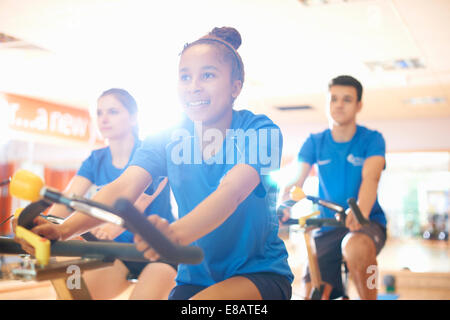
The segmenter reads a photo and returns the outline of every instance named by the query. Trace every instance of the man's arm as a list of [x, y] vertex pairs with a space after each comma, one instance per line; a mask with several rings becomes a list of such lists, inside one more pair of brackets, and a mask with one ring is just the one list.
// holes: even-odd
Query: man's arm
[[360, 208], [363, 215], [368, 218], [375, 202], [376, 201], [378, 185], [383, 170], [385, 165], [385, 158], [381, 156], [372, 156], [367, 159], [364, 163], [362, 171], [362, 180], [358, 195], [358, 204]]
[[[383, 170], [385, 165], [385, 158], [381, 156], [373, 156], [366, 159], [363, 166], [362, 173], [362, 180], [359, 191], [358, 196], [358, 205], [360, 208], [361, 212], [366, 219], [368, 219], [373, 206], [376, 200], [377, 194], [378, 184]], [[346, 222], [346, 226], [352, 231], [359, 229], [361, 226], [357, 222], [351, 210], [349, 210]]]

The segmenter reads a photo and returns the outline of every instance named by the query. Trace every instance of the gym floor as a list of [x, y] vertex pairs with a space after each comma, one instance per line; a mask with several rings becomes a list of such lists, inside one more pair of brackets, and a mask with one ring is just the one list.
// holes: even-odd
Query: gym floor
[[[383, 277], [388, 274], [393, 275], [396, 279], [396, 299], [426, 300], [431, 299], [450, 300], [450, 246], [448, 241], [435, 241], [415, 239], [401, 240], [389, 239], [378, 257], [379, 271], [379, 287], [380, 299], [386, 291], [383, 285]], [[56, 294], [50, 282], [46, 281], [40, 282], [0, 281], [0, 300], [56, 300]], [[289, 262], [295, 275], [292, 299], [296, 300], [303, 299], [301, 283], [301, 276], [306, 258], [304, 246], [300, 232], [291, 232], [290, 237], [283, 237], [290, 255]], [[357, 293], [350, 280], [348, 292], [351, 299], [358, 299]], [[126, 299], [130, 292], [125, 292], [116, 299]]]
[[[386, 289], [382, 282], [385, 275], [392, 275], [396, 278], [395, 298], [402, 300], [450, 300], [450, 245], [448, 241], [436, 241], [416, 239], [388, 239], [385, 246], [380, 253], [377, 258], [379, 270], [378, 282], [380, 299], [393, 297], [390, 295], [386, 295]], [[301, 277], [307, 257], [304, 249], [304, 242], [301, 234], [295, 232], [290, 235], [289, 239], [284, 239], [290, 254], [290, 264], [295, 276], [293, 288], [293, 299], [303, 299], [303, 294], [301, 282]], [[356, 289], [350, 280], [348, 287], [348, 294], [351, 299], [359, 299]]]

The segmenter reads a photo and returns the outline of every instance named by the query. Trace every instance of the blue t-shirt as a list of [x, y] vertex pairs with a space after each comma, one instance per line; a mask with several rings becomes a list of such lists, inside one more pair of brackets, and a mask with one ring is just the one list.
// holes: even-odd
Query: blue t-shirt
[[[131, 154], [127, 165], [122, 168], [116, 168], [112, 163], [112, 155], [109, 147], [106, 147], [92, 151], [89, 157], [85, 160], [83, 162], [77, 173], [77, 175], [87, 178], [90, 181], [97, 187], [97, 191], [103, 187], [118, 178], [125, 170], [129, 165], [133, 156], [142, 143], [140, 140], [135, 140], [135, 144]], [[168, 220], [169, 222], [173, 222], [174, 218], [172, 214], [170, 202], [170, 189], [168, 183], [156, 199], [147, 207], [144, 213], [145, 215], [156, 214]], [[133, 234], [127, 230], [114, 239], [114, 241], [120, 242], [133, 243]], [[153, 183], [146, 189], [145, 193], [149, 195], [153, 194], [160, 182], [165, 177], [157, 177]]]
[[[238, 207], [222, 225], [193, 243], [204, 250], [204, 260], [198, 265], [178, 265], [177, 284], [187, 284], [208, 286], [240, 274], [260, 272], [273, 272], [287, 277], [290, 282], [294, 279], [287, 261], [288, 255], [284, 243], [278, 236], [278, 221], [275, 210], [277, 187], [269, 182], [269, 172], [279, 168], [282, 146], [282, 138], [280, 130], [270, 119], [263, 115], [256, 115], [246, 110], [237, 111], [233, 110], [232, 123], [218, 152], [207, 160], [203, 160], [199, 146], [199, 139], [194, 128], [199, 125], [185, 118], [179, 127], [171, 129], [145, 140], [142, 147], [136, 153], [131, 164], [144, 168], [153, 176], [167, 175], [178, 206], [178, 212], [180, 219], [193, 210], [196, 206], [217, 189], [224, 175], [238, 163], [245, 163], [255, 168], [260, 176], [261, 182], [255, 189]], [[204, 141], [211, 141], [211, 136], [222, 134], [218, 131], [211, 130], [203, 136]]]
[[[327, 129], [322, 132], [315, 134], [311, 134], [304, 143], [298, 155], [298, 160], [309, 163], [310, 165], [317, 164], [317, 169], [319, 181], [319, 197], [336, 203], [348, 209], [347, 199], [352, 198], [358, 199], [359, 190], [362, 180], [362, 169], [365, 160], [372, 156], [380, 156], [385, 157], [385, 141], [381, 133], [358, 125], [356, 131], [352, 139], [347, 142], [334, 142], [330, 129]], [[370, 220], [377, 222], [386, 227], [386, 219], [383, 211], [379, 204], [378, 199], [376, 199], [369, 217]], [[334, 218], [335, 212], [329, 209], [320, 206], [321, 216], [327, 218]], [[333, 229], [330, 227], [321, 228], [323, 232]]]

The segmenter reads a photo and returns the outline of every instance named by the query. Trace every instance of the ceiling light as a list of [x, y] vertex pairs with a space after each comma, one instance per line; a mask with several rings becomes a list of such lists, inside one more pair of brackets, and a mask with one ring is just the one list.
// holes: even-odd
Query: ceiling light
[[299, 2], [305, 6], [317, 6], [334, 4], [338, 4], [355, 2], [368, 1], [374, 1], [372, 0], [299, 0]]
[[303, 110], [307, 110], [312, 109], [312, 107], [308, 105], [295, 105], [293, 106], [275, 106], [276, 109], [283, 111]]
[[381, 61], [375, 61], [365, 62], [366, 66], [372, 71], [385, 70], [383, 71], [405, 70], [418, 69], [425, 68], [425, 64], [423, 62], [420, 58], [408, 58], [406, 59], [396, 59]]
[[446, 103], [446, 101], [447, 101], [445, 97], [440, 97], [426, 96], [424, 97], [415, 97], [407, 99], [406, 99], [403, 101], [405, 104], [416, 105], [437, 104]]

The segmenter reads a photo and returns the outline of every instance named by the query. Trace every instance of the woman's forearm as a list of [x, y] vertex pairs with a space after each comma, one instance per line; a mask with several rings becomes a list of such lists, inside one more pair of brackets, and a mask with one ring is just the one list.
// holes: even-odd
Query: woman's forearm
[[[105, 223], [104, 221], [91, 217], [84, 213], [80, 212], [74, 212], [61, 226], [61, 232], [63, 240], [71, 238], [82, 234], [88, 231], [93, 228]], [[120, 184], [118, 187], [116, 183], [111, 183], [100, 190], [91, 200], [107, 205], [113, 205], [116, 198], [121, 197], [120, 190]]]
[[[92, 200], [103, 204], [112, 206], [118, 198], [124, 198], [134, 203], [138, 197], [148, 186], [151, 182], [151, 176], [144, 169], [137, 167], [130, 167], [117, 179], [99, 190]], [[86, 232], [95, 227], [105, 223], [102, 221], [79, 212], [74, 212], [60, 227], [61, 234], [63, 239], [68, 239]]]
[[67, 240], [85, 233], [91, 229], [104, 223], [103, 221], [96, 219], [79, 212], [76, 212], [70, 216], [63, 224], [59, 225], [59, 229], [61, 234], [61, 240]]
[[[92, 185], [92, 182], [83, 176], [75, 175], [71, 180], [68, 185], [64, 191], [64, 194], [71, 195], [75, 194], [81, 196], [85, 195], [86, 193]], [[73, 213], [65, 205], [61, 204], [54, 204], [50, 209], [48, 213], [49, 215], [53, 215], [58, 217], [65, 218], [69, 217]]]

